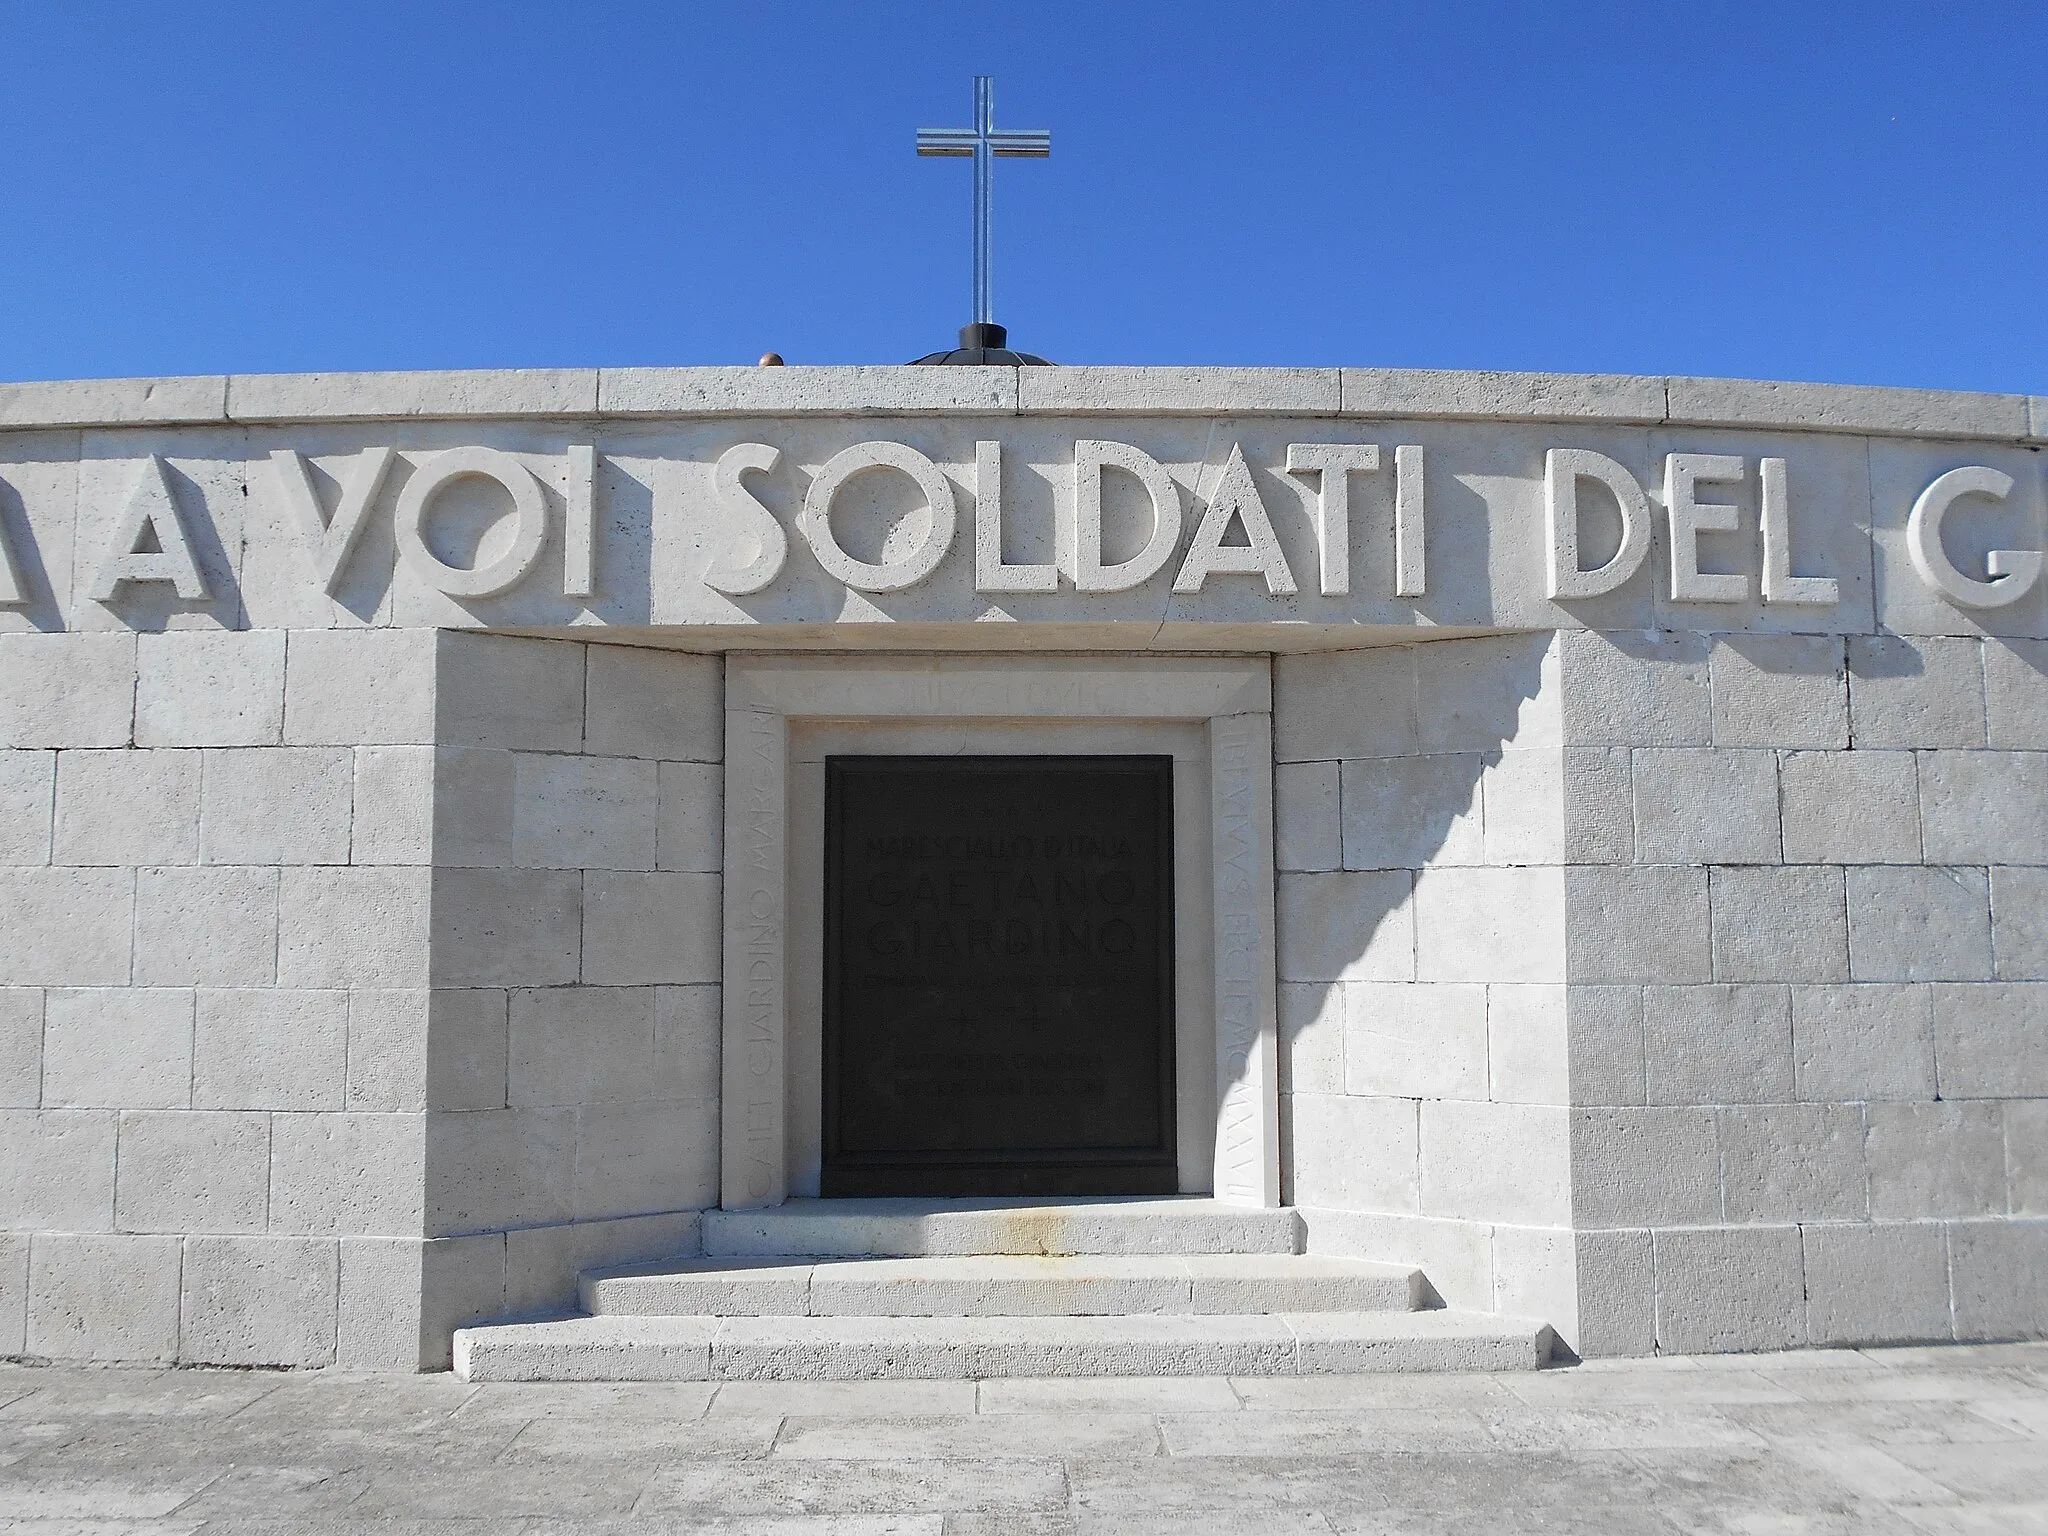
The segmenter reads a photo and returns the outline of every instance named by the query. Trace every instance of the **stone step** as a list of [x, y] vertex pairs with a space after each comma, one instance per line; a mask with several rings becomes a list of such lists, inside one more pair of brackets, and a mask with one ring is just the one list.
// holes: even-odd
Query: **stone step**
[[580, 1304], [589, 1314], [613, 1316], [1030, 1316], [1165, 1315], [1409, 1311], [1421, 1305], [1426, 1289], [1420, 1270], [1350, 1258], [1285, 1254], [1205, 1254], [1184, 1256], [1090, 1255], [1055, 1257], [1008, 1255], [884, 1259], [724, 1258], [637, 1265], [591, 1272], [581, 1277]]
[[1436, 1309], [1432, 1311], [1204, 1316], [1030, 1317], [587, 1317], [463, 1328], [454, 1337], [454, 1372], [469, 1381], [839, 1380], [1141, 1375], [1269, 1376], [1377, 1372], [1533, 1370], [1549, 1358], [1555, 1339], [1540, 1321]]
[[1044, 1199], [943, 1199], [907, 1198], [791, 1200], [780, 1206], [756, 1210], [704, 1212], [703, 1251], [713, 1257], [930, 1257], [978, 1255], [1181, 1254], [1295, 1254], [1301, 1247], [1301, 1224], [1294, 1209], [1235, 1206], [1201, 1196]]

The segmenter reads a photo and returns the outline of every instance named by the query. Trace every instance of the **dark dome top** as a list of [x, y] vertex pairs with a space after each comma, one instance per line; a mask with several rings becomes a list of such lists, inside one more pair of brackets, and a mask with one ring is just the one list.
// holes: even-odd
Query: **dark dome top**
[[929, 354], [914, 360], [912, 365], [997, 366], [1052, 366], [1047, 359], [1008, 348], [1006, 327], [992, 323], [975, 323], [961, 328], [960, 345], [954, 349]]

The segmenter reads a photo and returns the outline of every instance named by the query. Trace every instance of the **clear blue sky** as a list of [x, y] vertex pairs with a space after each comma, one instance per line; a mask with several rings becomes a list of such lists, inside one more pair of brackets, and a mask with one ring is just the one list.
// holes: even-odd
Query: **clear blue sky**
[[2048, 392], [2048, 3], [1550, 5], [1183, 3], [526, 3], [0, 0], [0, 378], [189, 372], [748, 362], [770, 347], [796, 362], [897, 362], [945, 345], [968, 316], [968, 165], [913, 156], [913, 129], [967, 123], [974, 72], [998, 77], [998, 123], [1053, 130], [1053, 159], [998, 167], [996, 309], [1016, 344], [1068, 362], [1372, 365], [1715, 374]]

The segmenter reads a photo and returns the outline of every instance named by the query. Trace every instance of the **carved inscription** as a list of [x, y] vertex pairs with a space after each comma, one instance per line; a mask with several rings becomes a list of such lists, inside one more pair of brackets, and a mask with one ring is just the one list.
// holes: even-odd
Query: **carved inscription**
[[1148, 1193], [1174, 1190], [1170, 758], [833, 758], [827, 777], [825, 1194]]

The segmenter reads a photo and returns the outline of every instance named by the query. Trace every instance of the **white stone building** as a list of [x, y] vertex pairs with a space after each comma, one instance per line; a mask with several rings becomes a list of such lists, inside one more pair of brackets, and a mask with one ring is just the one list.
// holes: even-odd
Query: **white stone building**
[[[1098, 1252], [1171, 1257], [1184, 1303], [982, 1305], [982, 1312], [1236, 1313], [1165, 1322], [1182, 1367], [1281, 1341], [1285, 1370], [1430, 1361], [1401, 1321], [1321, 1355], [1280, 1290], [1203, 1305], [1205, 1253], [1342, 1257], [1488, 1337], [1604, 1355], [2041, 1334], [2048, 1312], [2048, 399], [1696, 380], [1312, 370], [933, 367], [204, 378], [0, 386], [0, 1355], [425, 1369], [446, 1364], [458, 1325], [574, 1309], [582, 1270], [706, 1254]], [[847, 922], [827, 866], [829, 760], [935, 756], [1151, 760], [1170, 785], [1153, 1158], [1134, 1204], [1042, 1194], [1028, 1218], [973, 1202], [834, 1208], [835, 1172], [863, 1077], [834, 1008]], [[799, 1294], [758, 1321], [706, 1321], [671, 1274], [665, 1335], [478, 1330], [472, 1370], [776, 1371], [759, 1351], [830, 1322]], [[947, 1060], [921, 1081], [982, 1110], [998, 1091]], [[1125, 1328], [1123, 1368], [1176, 1369]]]

